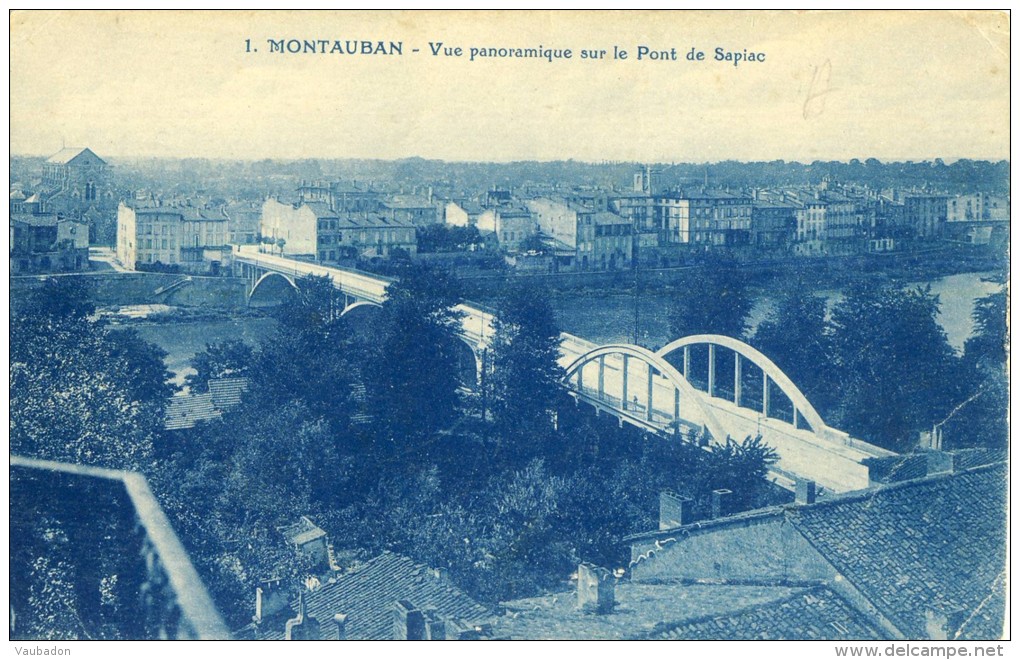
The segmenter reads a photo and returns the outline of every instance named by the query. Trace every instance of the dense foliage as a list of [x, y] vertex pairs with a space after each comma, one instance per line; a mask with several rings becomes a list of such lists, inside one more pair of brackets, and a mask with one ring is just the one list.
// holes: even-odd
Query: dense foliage
[[938, 321], [939, 299], [927, 289], [859, 285], [851, 287], [827, 314], [824, 300], [791, 292], [781, 298], [750, 340], [795, 381], [829, 424], [875, 444], [901, 452], [916, 448], [920, 434], [942, 426], [947, 448], [974, 446], [1006, 446], [1007, 381], [1005, 375], [1005, 294], [1000, 292], [978, 302], [975, 312], [976, 334], [967, 341], [963, 358], [956, 355]]
[[11, 309], [10, 400], [10, 450], [14, 454], [115, 468], [150, 469], [154, 443], [161, 428], [165, 404], [175, 389], [165, 368], [162, 351], [142, 341], [133, 331], [112, 329], [95, 317], [87, 282], [84, 278], [60, 277], [47, 279]]
[[672, 298], [668, 311], [669, 326], [673, 336], [678, 337], [701, 334], [719, 334], [737, 338], [743, 337], [747, 328], [747, 317], [754, 303], [746, 288], [745, 278], [736, 272], [712, 268], [696, 269], [689, 278], [680, 284]]
[[[161, 498], [222, 609], [238, 626], [246, 622], [257, 581], [270, 577], [300, 578], [308, 570], [284, 544], [277, 529], [306, 514], [329, 533], [340, 565], [389, 549], [449, 570], [455, 582], [486, 603], [559, 587], [582, 559], [619, 567], [627, 560], [621, 537], [656, 527], [658, 491], [666, 488], [693, 496], [704, 513], [712, 488], [731, 487], [740, 506], [747, 508], [769, 501], [773, 494], [764, 474], [775, 456], [753, 440], [724, 445], [711, 454], [691, 443], [657, 440], [579, 411], [559, 399], [558, 332], [547, 303], [533, 290], [512, 290], [503, 298], [482, 393], [464, 395], [458, 361], [444, 342], [456, 342], [456, 291], [440, 270], [408, 270], [373, 321], [375, 330], [367, 342], [337, 313], [330, 288], [310, 279], [298, 282], [302, 292], [281, 313], [280, 333], [255, 351], [249, 370], [250, 388], [241, 406], [218, 421], [182, 434], [156, 480]], [[234, 373], [242, 367], [241, 352], [214, 346], [195, 359], [212, 373]]]

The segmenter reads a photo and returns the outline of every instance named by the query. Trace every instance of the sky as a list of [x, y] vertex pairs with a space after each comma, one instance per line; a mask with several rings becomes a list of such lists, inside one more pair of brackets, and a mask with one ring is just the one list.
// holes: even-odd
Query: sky
[[[217, 12], [17, 11], [10, 16], [11, 152], [46, 156], [65, 146], [89, 146], [103, 157], [183, 157], [257, 159], [420, 157], [456, 161], [558, 160], [672, 162], [713, 162], [723, 160], [907, 160], [1009, 157], [1009, 21], [1004, 13], [727, 11], [723, 12], [467, 12], [304, 12], [258, 11]], [[269, 39], [403, 42], [403, 55], [272, 53]], [[470, 48], [534, 48], [572, 49], [572, 59], [477, 58], [470, 62]], [[733, 63], [715, 60], [716, 50], [764, 54], [764, 61]], [[677, 60], [637, 58], [638, 47], [677, 53]], [[463, 56], [432, 56], [429, 42], [462, 48]], [[581, 50], [607, 51], [604, 59], [581, 59]], [[690, 49], [704, 52], [704, 61], [688, 61]], [[613, 59], [613, 47], [627, 51], [628, 59]]]

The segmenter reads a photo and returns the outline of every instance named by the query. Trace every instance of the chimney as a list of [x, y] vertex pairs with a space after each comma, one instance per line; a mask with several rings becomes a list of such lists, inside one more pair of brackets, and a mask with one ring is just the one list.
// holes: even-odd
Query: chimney
[[336, 629], [337, 640], [342, 641], [346, 640], [346, 623], [348, 615], [340, 613], [334, 615], [333, 619]]
[[395, 640], [422, 640], [426, 639], [425, 617], [409, 600], [398, 600], [395, 605], [393, 634]]
[[255, 614], [253, 620], [257, 625], [266, 619], [286, 610], [289, 605], [289, 594], [287, 589], [282, 586], [280, 578], [262, 581], [262, 586], [256, 588]]
[[611, 612], [615, 603], [615, 576], [608, 570], [589, 563], [581, 563], [578, 568], [578, 584], [577, 588], [578, 608], [585, 612], [601, 614], [607, 614]]
[[966, 611], [962, 610], [929, 609], [925, 613], [926, 632], [930, 640], [954, 640], [966, 620]]
[[729, 515], [730, 502], [732, 491], [728, 489], [718, 489], [712, 491], [712, 499], [711, 518], [715, 519]]
[[670, 491], [662, 491], [659, 497], [659, 530], [665, 530], [681, 526], [693, 522], [693, 501], [688, 498], [681, 497]]
[[298, 611], [295, 617], [287, 621], [285, 629], [285, 640], [319, 640], [319, 622], [313, 617], [307, 616], [303, 592], [298, 595]]
[[796, 485], [795, 503], [799, 504], [813, 504], [816, 500], [816, 483], [811, 480], [797, 480]]
[[429, 609], [424, 611], [425, 627], [425, 640], [443, 640], [447, 639], [446, 623], [435, 609]]

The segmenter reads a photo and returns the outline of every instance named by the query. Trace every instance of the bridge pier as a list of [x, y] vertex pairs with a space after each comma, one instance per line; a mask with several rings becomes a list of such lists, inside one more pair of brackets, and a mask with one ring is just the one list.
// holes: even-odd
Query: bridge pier
[[769, 378], [767, 374], [763, 374], [763, 386], [762, 409], [762, 413], [764, 417], [768, 418], [769, 414]]

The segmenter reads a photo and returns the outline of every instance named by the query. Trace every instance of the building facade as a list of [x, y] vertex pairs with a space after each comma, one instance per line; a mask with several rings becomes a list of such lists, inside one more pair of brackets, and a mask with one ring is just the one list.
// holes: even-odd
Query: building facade
[[390, 257], [397, 249], [412, 255], [417, 253], [416, 231], [413, 224], [373, 212], [336, 211], [324, 202], [304, 202], [297, 205], [285, 204], [273, 199], [269, 199], [264, 203], [260, 231], [266, 250], [287, 254], [308, 256], [318, 261], [327, 262], [359, 257], [363, 258]]
[[195, 274], [218, 274], [220, 267], [229, 257], [227, 217], [219, 210], [211, 210], [181, 205], [157, 203], [153, 205], [142, 203], [121, 203], [118, 210], [116, 254], [119, 262], [129, 268], [141, 270], [158, 270], [164, 267]]
[[10, 271], [12, 275], [60, 272], [71, 272], [89, 270], [88, 256], [89, 241], [87, 224], [61, 219], [55, 214], [30, 214], [18, 213], [10, 215]]

